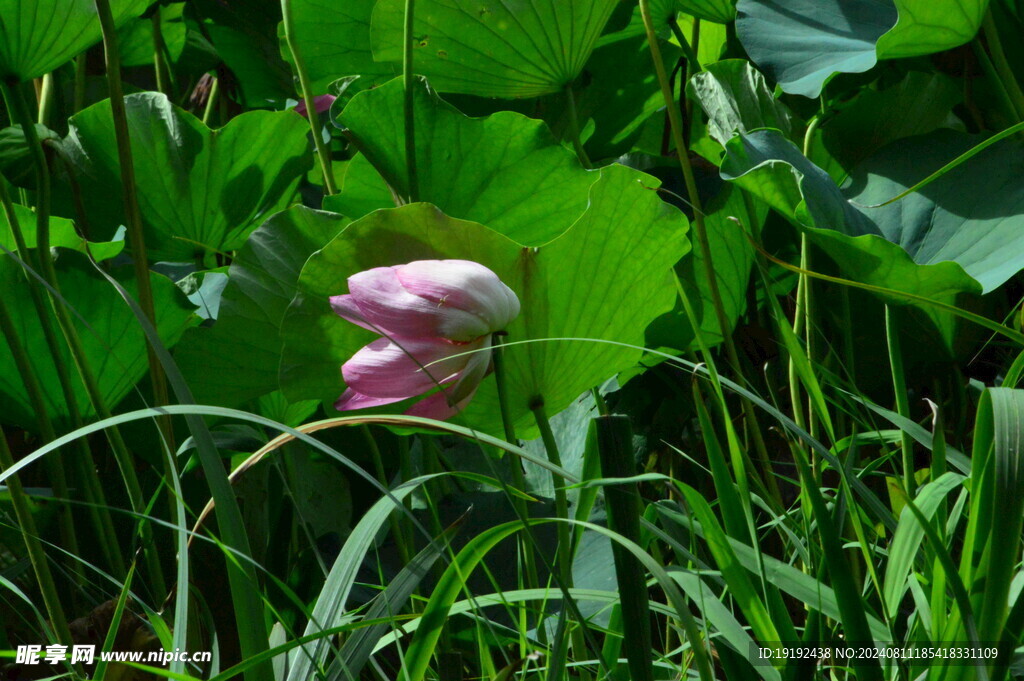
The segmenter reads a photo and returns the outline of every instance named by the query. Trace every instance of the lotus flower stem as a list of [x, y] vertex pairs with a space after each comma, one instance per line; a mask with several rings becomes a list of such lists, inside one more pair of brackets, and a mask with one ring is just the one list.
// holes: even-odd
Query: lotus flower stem
[[[535, 418], [549, 461], [556, 466], [561, 467], [560, 452], [546, 413], [543, 398], [536, 398], [530, 406]], [[569, 589], [572, 585], [572, 548], [570, 526], [564, 523], [558, 523], [558, 566], [563, 584]], [[551, 475], [555, 501], [555, 511], [558, 518], [569, 519], [567, 497], [565, 489], [565, 480], [559, 475], [552, 471]]]
[[[518, 445], [514, 423], [511, 416], [507, 393], [507, 380], [503, 352], [505, 332], [494, 333], [494, 346], [492, 351], [499, 405], [506, 439], [510, 444]], [[539, 583], [533, 546], [533, 542], [524, 539], [521, 543], [521, 547], [526, 575], [527, 588], [535, 588]], [[518, 458], [510, 453], [505, 453], [503, 457], [506, 461], [510, 472], [513, 486], [520, 491], [526, 491], [526, 484], [521, 463]], [[518, 514], [524, 521], [529, 519], [529, 510], [524, 499], [512, 495], [511, 500]], [[530, 532], [529, 526], [524, 526], [524, 532]]]
[[324, 180], [325, 193], [329, 195], [337, 194], [337, 189], [334, 180], [329, 149], [323, 139], [312, 88], [306, 69], [294, 37], [295, 28], [291, 7], [291, 0], [281, 0], [282, 20], [285, 36], [285, 41], [292, 55], [295, 69], [298, 78], [302, 96], [305, 102], [313, 140], [321, 168]]
[[569, 83], [565, 88], [567, 103], [567, 108], [569, 115], [569, 130], [572, 143], [579, 159], [583, 166], [588, 169], [592, 168], [592, 163], [582, 143], [578, 118], [576, 101], [572, 83]]
[[[120, 577], [125, 574], [124, 564], [116, 550], [118, 544], [111, 517], [100, 485], [95, 463], [87, 441], [82, 438], [77, 442], [78, 456], [73, 458], [78, 462], [86, 498], [91, 504], [91, 513], [100, 531], [100, 544], [110, 570], [115, 576]], [[83, 424], [72, 382], [71, 374], [61, 349], [61, 345], [48, 313], [43, 291], [39, 281], [30, 272], [25, 272], [28, 292], [54, 366], [63, 399], [68, 410], [72, 428], [77, 429]], [[11, 200], [4, 184], [0, 182], [0, 201], [14, 239], [19, 258], [27, 264], [38, 266], [32, 252], [28, 248]], [[51, 426], [49, 433], [43, 429], [42, 436], [51, 441], [56, 435]], [[62, 456], [58, 455], [57, 464], [62, 465]]]
[[[147, 252], [137, 194], [134, 166], [120, 71], [118, 37], [109, 0], [94, 0], [101, 25], [113, 123], [116, 138], [128, 239], [131, 248], [140, 306], [150, 321], [155, 322], [155, 307], [149, 274]], [[153, 348], [147, 343], [147, 357], [155, 404], [161, 406], [169, 403], [168, 393], [165, 375]], [[164, 419], [162, 428], [172, 450], [175, 449], [170, 419]]]
[[413, 69], [413, 41], [415, 4], [414, 0], [405, 0], [403, 43], [403, 76], [404, 90], [403, 105], [405, 148], [409, 195], [408, 200], [412, 203], [419, 201], [419, 185], [416, 165], [416, 154]]
[[[101, 419], [109, 418], [111, 414], [99, 386], [70, 315], [61, 298], [57, 277], [49, 247], [49, 201], [50, 191], [49, 174], [44, 153], [25, 100], [17, 84], [9, 85], [5, 83], [1, 87], [13, 120], [21, 125], [34, 160], [37, 180], [37, 254], [43, 279], [52, 292], [51, 297], [52, 308], [92, 404]], [[145, 509], [141, 488], [134, 467], [132, 456], [117, 426], [111, 426], [105, 430], [118, 464], [133, 510], [137, 513], [144, 513]], [[150, 566], [155, 585], [162, 582], [159, 561], [153, 559]], [[147, 557], [154, 555], [152, 551], [146, 551]]]
[[[738, 353], [730, 331], [730, 323], [724, 307], [721, 293], [716, 275], [701, 202], [683, 133], [681, 114], [673, 96], [672, 89], [664, 65], [658, 39], [651, 14], [649, 0], [640, 0], [639, 4], [656, 73], [667, 109], [676, 152], [684, 177], [688, 198], [694, 212], [694, 224], [697, 244], [700, 249], [704, 266], [704, 274], [708, 283], [717, 322], [721, 331], [728, 361], [737, 377], [742, 379], [743, 375]], [[768, 465], [769, 457], [753, 407], [748, 400], [742, 398], [741, 402], [748, 431], [758, 453], [758, 457], [765, 469], [764, 474], [770, 489], [776, 485]], [[780, 498], [776, 492], [775, 499]]]

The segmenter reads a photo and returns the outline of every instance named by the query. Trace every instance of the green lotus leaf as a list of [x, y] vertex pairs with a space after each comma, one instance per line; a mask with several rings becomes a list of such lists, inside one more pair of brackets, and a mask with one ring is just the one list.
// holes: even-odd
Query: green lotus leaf
[[[1017, 236], [1024, 225], [1024, 194], [1019, 187], [1020, 153], [1017, 141], [998, 143], [909, 197], [880, 208], [869, 207], [887, 201], [976, 144], [980, 140], [947, 129], [897, 142], [853, 170], [844, 196], [833, 180], [777, 131], [763, 130], [735, 137], [728, 145], [721, 176], [748, 189], [804, 230], [838, 265], [848, 279], [953, 304], [961, 294], [990, 293], [1024, 268], [1024, 251]], [[951, 322], [928, 305], [922, 305], [950, 341]], [[891, 302], [906, 303], [906, 299], [891, 297]]]
[[[120, 59], [122, 66], [141, 66], [153, 64], [155, 60], [153, 23], [151, 18], [143, 17], [128, 23], [118, 31]], [[160, 7], [159, 10], [161, 25], [160, 33], [172, 62], [176, 62], [183, 52], [185, 47], [187, 28], [184, 18], [184, 4], [176, 3]]]
[[680, 10], [703, 20], [724, 24], [730, 23], [736, 16], [736, 0], [676, 0]]
[[791, 133], [793, 115], [785, 104], [776, 100], [761, 74], [745, 60], [734, 59], [720, 61], [706, 66], [704, 71], [694, 75], [687, 85], [688, 95], [701, 104], [708, 116], [708, 134], [723, 145], [735, 134], [762, 128], [777, 128], [788, 137]]
[[189, 330], [176, 350], [175, 356], [199, 403], [236, 406], [276, 390], [282, 345], [279, 331], [283, 317], [296, 291], [299, 274], [309, 255], [329, 241], [350, 222], [335, 214], [294, 207], [272, 217], [251, 234], [230, 267], [228, 281], [221, 296], [217, 322], [211, 327], [200, 327]]
[[[147, 343], [137, 319], [111, 284], [99, 275], [84, 255], [65, 249], [57, 258], [57, 271], [63, 297], [71, 307], [86, 359], [94, 373], [101, 393], [108, 407], [114, 408], [148, 372]], [[29, 359], [41, 388], [49, 414], [62, 427], [70, 426], [68, 410], [37, 314], [27, 290], [27, 282], [19, 265], [4, 253], [0, 258], [0, 287], [5, 293], [5, 300], [22, 345], [39, 351], [29, 352]], [[158, 331], [165, 345], [172, 346], [194, 318], [193, 308], [179, 289], [166, 277], [152, 272], [151, 277]], [[38, 424], [6, 340], [0, 336], [0, 415], [4, 422], [36, 431]], [[96, 417], [83, 384], [75, 379], [74, 390], [80, 410], [87, 420]], [[132, 295], [138, 297], [137, 287], [130, 267], [116, 269], [113, 274]], [[75, 366], [66, 346], [62, 345], [63, 362], [68, 366]], [[46, 311], [54, 328], [59, 328], [51, 310]]]
[[[254, 111], [237, 116], [221, 129], [211, 131], [194, 116], [174, 106], [162, 94], [146, 93], [125, 97], [139, 202], [149, 255], [155, 260], [187, 260], [201, 257], [208, 251], [226, 251], [239, 248], [260, 219], [289, 199], [303, 174], [311, 167], [305, 120], [293, 112]], [[125, 222], [120, 192], [119, 162], [109, 99], [72, 116], [63, 148], [75, 167], [83, 206], [93, 229], [103, 236]], [[68, 187], [63, 187], [64, 210], [74, 215]]]
[[[616, 4], [616, 0], [526, 0], [514, 4], [496, 0], [420, 0], [415, 7], [413, 42], [415, 71], [426, 76], [439, 91], [505, 98], [524, 98], [559, 92], [572, 83], [582, 70]], [[373, 10], [371, 25], [371, 44], [376, 61], [398, 63], [402, 61], [405, 0], [378, 0]]]
[[899, 16], [897, 23], [891, 30], [880, 38], [877, 44], [877, 53], [880, 58], [902, 58], [930, 54], [943, 51], [965, 44], [974, 38], [988, 9], [989, 0], [946, 0], [940, 3], [929, 0], [894, 0]]
[[739, 0], [736, 24], [737, 35], [752, 60], [786, 92], [814, 98], [818, 97], [826, 81], [836, 73], [860, 73], [870, 69], [877, 63], [876, 42], [897, 23], [897, 12], [891, 0]]
[[[544, 123], [513, 112], [499, 112], [483, 119], [470, 119], [433, 94], [424, 82], [419, 80], [414, 93], [416, 140], [416, 163], [420, 200], [435, 204], [448, 215], [480, 223], [526, 245], [540, 245], [556, 237], [586, 209], [590, 188], [598, 174], [584, 170], [573, 153], [558, 144]], [[403, 84], [398, 78], [380, 87], [357, 94], [338, 118], [365, 157], [400, 195], [408, 197], [409, 187], [404, 143]], [[370, 181], [358, 160], [348, 169], [345, 184], [362, 171], [360, 185]], [[340, 211], [341, 205], [328, 198], [324, 207]]]
[[[400, 58], [394, 63], [375, 61], [371, 49], [370, 35], [371, 17], [377, 0], [347, 0], [341, 3], [328, 0], [292, 0], [292, 13], [295, 31], [294, 38], [314, 89], [318, 94], [326, 91], [328, 85], [339, 78], [349, 76], [389, 79], [401, 73]], [[292, 53], [282, 39], [281, 52], [285, 60], [292, 64]]]
[[[101, 28], [93, 0], [0, 0], [0, 79], [25, 81], [45, 75], [101, 40]], [[144, 12], [152, 0], [111, 0], [110, 4], [117, 26]]]
[[[347, 276], [369, 268], [426, 259], [458, 258], [478, 261], [493, 270], [520, 298], [523, 313], [508, 327], [510, 344], [505, 350], [512, 415], [523, 434], [533, 431], [530, 403], [542, 397], [551, 413], [561, 410], [585, 390], [634, 365], [643, 351], [609, 344], [549, 339], [593, 338], [643, 346], [643, 328], [673, 305], [675, 288], [670, 269], [688, 250], [685, 217], [650, 190], [658, 185], [656, 179], [619, 165], [603, 168], [590, 193], [590, 206], [560, 237], [538, 248], [529, 248], [479, 224], [446, 216], [432, 204], [415, 204], [374, 212], [350, 225], [307, 262], [299, 278], [300, 290], [286, 316], [283, 329], [284, 351], [281, 366], [281, 387], [290, 400], [317, 398], [332, 403], [344, 389], [339, 366], [375, 335], [340, 318], [331, 309], [327, 298], [345, 292]], [[487, 379], [460, 419], [473, 426], [494, 433], [502, 432], [493, 377]], [[542, 341], [516, 345], [515, 341]]]
[[[88, 252], [97, 261], [107, 260], [119, 254], [124, 249], [124, 240], [119, 240], [108, 242], [88, 242], [78, 234], [72, 221], [57, 217], [50, 217], [49, 222], [50, 231], [49, 244], [51, 248], [65, 248], [84, 253]], [[33, 210], [17, 204], [13, 204], [15, 218], [24, 238], [26, 247], [32, 249], [37, 247], [36, 214]], [[0, 247], [14, 253], [17, 249], [17, 244], [12, 228], [5, 212], [0, 211]], [[6, 252], [0, 252], [0, 257], [6, 256]]]

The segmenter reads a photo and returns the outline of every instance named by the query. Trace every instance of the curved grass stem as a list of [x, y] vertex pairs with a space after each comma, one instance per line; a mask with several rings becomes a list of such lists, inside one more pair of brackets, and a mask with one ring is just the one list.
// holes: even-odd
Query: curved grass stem
[[[49, 213], [50, 179], [47, 161], [25, 100], [17, 83], [3, 83], [2, 88], [4, 97], [13, 120], [22, 127], [35, 164], [37, 187], [36, 220], [37, 224], [37, 252], [42, 278], [50, 293], [51, 306], [93, 407], [101, 419], [109, 418], [111, 414], [69, 312], [62, 297], [49, 244]], [[119, 467], [133, 511], [141, 514], [145, 512], [146, 506], [134, 465], [133, 458], [118, 428], [114, 427], [107, 430], [107, 435]], [[150, 541], [146, 554], [147, 564], [156, 587], [165, 584], [154, 547]], [[142, 524], [143, 537], [148, 537], [150, 532], [148, 524]]]

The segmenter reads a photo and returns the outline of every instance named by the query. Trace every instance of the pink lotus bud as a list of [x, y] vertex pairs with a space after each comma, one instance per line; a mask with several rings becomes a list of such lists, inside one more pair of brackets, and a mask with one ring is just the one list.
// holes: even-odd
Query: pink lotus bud
[[[337, 98], [333, 95], [321, 95], [314, 98], [315, 108], [318, 114], [322, 114], [328, 111], [333, 103]], [[299, 100], [294, 110], [302, 116], [307, 117], [308, 110], [304, 98]]]
[[334, 405], [341, 411], [384, 405], [427, 393], [438, 387], [442, 389], [413, 406], [407, 413], [441, 419], [454, 415], [468, 403], [491, 366], [491, 334], [504, 328], [520, 313], [519, 298], [492, 271], [478, 263], [462, 260], [423, 260], [397, 266], [376, 268], [355, 274], [348, 279], [350, 294], [331, 297], [332, 307], [341, 317], [384, 336], [359, 350], [341, 369], [348, 388]]

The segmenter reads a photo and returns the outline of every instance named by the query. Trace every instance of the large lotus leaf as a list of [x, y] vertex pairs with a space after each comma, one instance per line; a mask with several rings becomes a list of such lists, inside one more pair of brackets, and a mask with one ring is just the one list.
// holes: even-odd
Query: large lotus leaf
[[917, 56], [943, 51], [966, 43], [973, 39], [980, 26], [988, 7], [988, 0], [945, 0], [939, 3], [932, 0], [894, 0], [900, 17], [895, 26], [877, 41], [877, 51], [879, 58], [897, 58]]
[[[72, 221], [52, 216], [49, 220], [49, 246], [53, 248], [60, 247], [90, 254], [97, 261], [107, 260], [117, 255], [123, 250], [124, 244], [123, 240], [97, 243], [87, 241], [77, 233]], [[27, 207], [13, 204], [15, 219], [22, 233], [26, 247], [32, 249], [37, 247], [36, 213]], [[0, 246], [7, 251], [0, 250], [0, 259], [7, 255], [6, 251], [17, 252], [17, 244], [13, 231], [5, 211], [0, 211]]]
[[[448, 217], [430, 204], [415, 204], [375, 212], [354, 223], [308, 260], [299, 279], [300, 291], [285, 318], [281, 384], [289, 399], [335, 400], [344, 388], [339, 369], [341, 364], [375, 335], [336, 317], [327, 298], [345, 292], [347, 276], [369, 268], [425, 259], [457, 258], [477, 261], [492, 269], [519, 295], [523, 312], [508, 328], [510, 342], [559, 338], [599, 338], [642, 346], [644, 328], [657, 316], [671, 308], [675, 293], [670, 269], [688, 249], [685, 218], [651, 191], [658, 181], [637, 171], [615, 165], [602, 169], [600, 179], [592, 186], [590, 207], [565, 233], [547, 245], [531, 249], [479, 224]], [[533, 430], [528, 406], [533, 399], [543, 396], [551, 414], [563, 409], [582, 392], [634, 364], [642, 351], [605, 344], [561, 340], [508, 346], [506, 350], [510, 403], [513, 417], [524, 434]], [[493, 379], [489, 377], [461, 418], [473, 426], [496, 433], [501, 431]]]
[[[95, 271], [84, 255], [70, 251], [60, 251], [56, 266], [62, 294], [74, 311], [73, 315], [87, 361], [95, 374], [100, 391], [109, 407], [114, 408], [147, 372], [147, 345], [141, 328], [133, 313], [113, 287]], [[0, 287], [23, 346], [30, 349], [29, 358], [39, 382], [50, 415], [62, 425], [68, 425], [69, 414], [35, 309], [27, 290], [27, 283], [19, 267], [10, 256], [0, 255]], [[164, 343], [173, 346], [193, 318], [193, 308], [179, 289], [166, 277], [153, 273], [151, 277], [158, 331]], [[5, 339], [0, 335], [0, 417], [3, 421], [34, 431], [38, 424]], [[86, 418], [96, 417], [82, 383], [76, 379], [74, 388], [79, 406]], [[134, 297], [138, 294], [131, 267], [115, 270], [114, 275]], [[62, 346], [63, 360], [67, 366], [74, 366], [66, 346]], [[52, 311], [48, 310], [53, 327], [57, 328]]]
[[700, 103], [708, 116], [708, 133], [723, 145], [735, 134], [762, 128], [777, 128], [788, 137], [792, 127], [792, 114], [786, 105], [776, 100], [761, 74], [745, 60], [731, 59], [707, 65], [703, 71], [694, 75], [687, 86], [688, 95]]
[[886, 145], [896, 140], [930, 132], [937, 128], [961, 125], [951, 110], [962, 101], [962, 89], [951, 79], [943, 74], [911, 71], [897, 84], [883, 90], [863, 89], [833, 117], [826, 121], [821, 130], [826, 148], [845, 168], [849, 169]]
[[[884, 209], [857, 208], [870, 202], [887, 200], [911, 184], [908, 175], [918, 180], [950, 158], [935, 158], [943, 151], [930, 151], [923, 157], [927, 164], [908, 171], [913, 155], [906, 155], [907, 140], [892, 148], [873, 170], [854, 176], [856, 205], [847, 201], [833, 180], [776, 131], [762, 130], [736, 137], [728, 143], [721, 176], [748, 189], [803, 229], [839, 265], [845, 278], [953, 304], [962, 293], [981, 293], [992, 289], [1024, 265], [1024, 251], [1006, 247], [1011, 241], [1022, 205], [1021, 193], [1009, 188], [993, 195], [991, 188], [1013, 187], [1019, 163], [1008, 150], [997, 149], [977, 158], [986, 163], [985, 173], [974, 167], [962, 169], [974, 174], [978, 200], [957, 184], [972, 181], [966, 174], [949, 175], [931, 185], [934, 191], [907, 198]], [[952, 321], [923, 304], [948, 340]], [[928, 135], [914, 143], [920, 154], [937, 140]], [[953, 134], [965, 148], [971, 143], [953, 133], [939, 132], [938, 139]], [[955, 156], [954, 149], [962, 147], [946, 144], [945, 153]], [[905, 303], [906, 299], [887, 297], [890, 302]], [[997, 251], [994, 247], [1001, 237], [1003, 249]], [[1002, 172], [997, 163], [1007, 163]]]
[[[437, 97], [421, 80], [415, 91], [416, 161], [420, 200], [435, 204], [450, 216], [479, 222], [525, 245], [540, 245], [557, 236], [587, 208], [589, 186], [596, 180], [598, 174], [584, 170], [573, 153], [557, 143], [544, 123], [513, 112], [499, 112], [481, 120], [468, 118]], [[346, 127], [359, 150], [401, 196], [409, 196], [404, 140], [403, 87], [401, 80], [396, 79], [380, 87], [357, 94], [337, 119]], [[335, 208], [329, 200], [324, 207]]]
[[877, 61], [876, 42], [897, 23], [897, 12], [891, 0], [739, 0], [736, 24], [737, 35], [752, 60], [787, 92], [814, 98], [819, 95], [826, 81], [835, 73], [859, 73], [871, 69]]
[[736, 17], [736, 0], [677, 0], [677, 5], [680, 10], [700, 19], [723, 24], [728, 24]]
[[[94, 0], [0, 0], [0, 79], [14, 79], [24, 81], [39, 77], [55, 69], [87, 49], [101, 39], [101, 31]], [[110, 0], [116, 24], [121, 25], [144, 11], [152, 0]]]
[[[308, 127], [303, 118], [292, 112], [255, 111], [241, 114], [219, 130], [211, 130], [194, 116], [172, 105], [163, 94], [147, 93], [125, 97], [139, 201], [149, 255], [155, 260], [188, 260], [201, 257], [209, 250], [229, 251], [240, 247], [259, 219], [291, 196], [300, 178], [311, 166], [307, 137]], [[63, 146], [77, 170], [83, 205], [93, 229], [112, 230], [125, 222], [120, 195], [119, 163], [110, 105], [108, 99], [71, 117], [71, 130]]]
[[[901, 245], [918, 264], [929, 264], [950, 261], [958, 262], [986, 293], [994, 290], [1024, 268], [1024, 187], [1019, 180], [1024, 172], [1024, 151], [1014, 139], [995, 144], [972, 159], [898, 202], [883, 207], [860, 209], [875, 223], [886, 238]], [[939, 130], [929, 134], [902, 140], [884, 149], [851, 172], [852, 183], [843, 189], [852, 202], [864, 206], [880, 204], [901, 193], [951, 160], [980, 143], [983, 138], [948, 130]]]
[[236, 406], [276, 390], [281, 352], [280, 327], [286, 311], [296, 291], [299, 274], [309, 255], [329, 241], [349, 223], [336, 214], [295, 207], [272, 217], [251, 234], [230, 267], [228, 282], [221, 296], [217, 322], [211, 327], [201, 327], [189, 330], [176, 350], [176, 358], [199, 403]]
[[[415, 72], [428, 76], [439, 91], [508, 98], [534, 97], [561, 91], [575, 80], [583, 68], [618, 0], [522, 0], [513, 4], [502, 0], [420, 0], [415, 7], [413, 38]], [[402, 61], [405, 0], [378, 0], [372, 14], [371, 40], [374, 58], [380, 61], [398, 63]]]
[[[292, 0], [292, 12], [295, 30], [294, 38], [315, 92], [326, 92], [329, 84], [342, 77], [357, 76], [386, 79], [401, 73], [400, 58], [393, 63], [375, 61], [371, 49], [371, 17], [377, 0], [347, 0], [343, 2], [328, 0]], [[281, 52], [286, 61], [293, 62], [290, 50], [282, 39]]]

